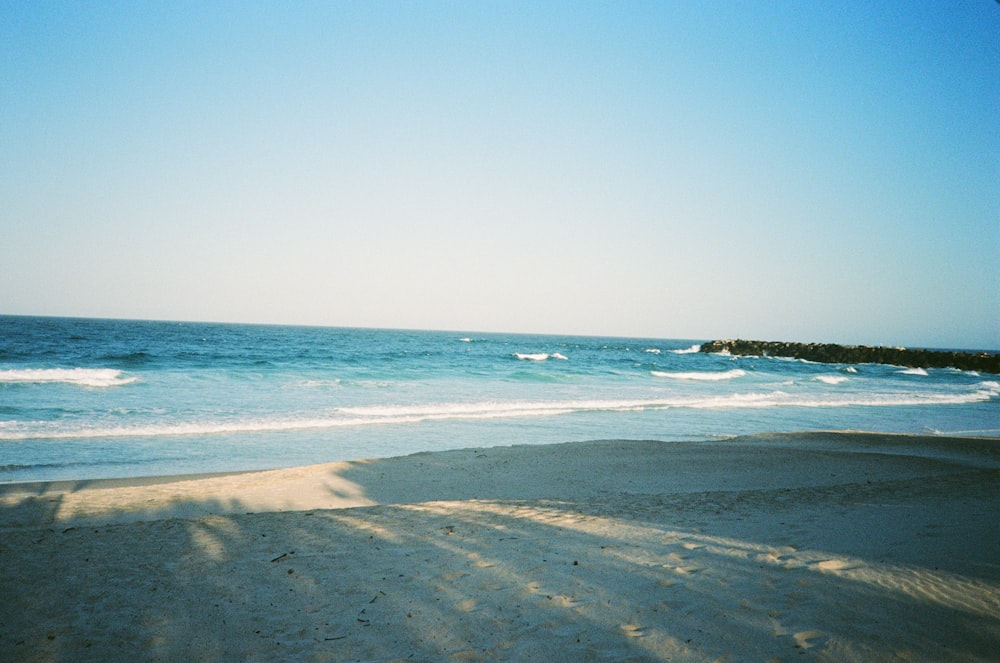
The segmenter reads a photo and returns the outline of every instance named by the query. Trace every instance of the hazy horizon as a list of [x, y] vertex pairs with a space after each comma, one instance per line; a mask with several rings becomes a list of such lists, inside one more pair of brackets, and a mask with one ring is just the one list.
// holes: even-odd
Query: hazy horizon
[[917, 350], [940, 350], [944, 351], [1000, 353], [1000, 348], [974, 347], [949, 347], [884, 343], [861, 343], [815, 339], [771, 338], [753, 338], [729, 336], [708, 337], [704, 336], [680, 337], [626, 335], [588, 334], [556, 331], [552, 332], [489, 330], [484, 329], [391, 327], [374, 327], [301, 323], [214, 320], [193, 320], [142, 318], [117, 318], [111, 317], [44, 315], [12, 313], [0, 313], [0, 317], [49, 318], [56, 320], [89, 320], [115, 322], [157, 323], [203, 325], [222, 325], [276, 327], [386, 331], [472, 335], [499, 335], [580, 338], [614, 338], [626, 340], [663, 341], [680, 341], [700, 344], [711, 341], [739, 340], [758, 342], [785, 342], [801, 344], [828, 344], [850, 346], [896, 347]]

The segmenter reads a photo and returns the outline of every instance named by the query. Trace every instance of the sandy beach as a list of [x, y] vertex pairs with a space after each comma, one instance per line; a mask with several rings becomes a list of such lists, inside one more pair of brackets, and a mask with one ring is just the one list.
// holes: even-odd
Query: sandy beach
[[518, 661], [991, 661], [1000, 649], [1000, 447], [996, 440], [847, 433], [788, 433], [689, 443], [605, 441], [463, 450], [228, 475], [1, 485], [0, 493], [0, 661], [350, 661], [355, 660]]

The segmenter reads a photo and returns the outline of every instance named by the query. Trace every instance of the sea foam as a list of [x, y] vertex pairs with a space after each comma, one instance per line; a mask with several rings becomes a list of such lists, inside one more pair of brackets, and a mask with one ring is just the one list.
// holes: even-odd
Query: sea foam
[[569, 358], [559, 353], [515, 353], [514, 355], [518, 360], [539, 361], [545, 361], [549, 359], [567, 360]]
[[109, 387], [118, 386], [134, 382], [139, 378], [133, 377], [123, 377], [122, 371], [108, 368], [89, 369], [85, 368], [61, 369], [13, 369], [0, 371], [0, 383], [65, 383], [90, 387]]
[[676, 409], [762, 409], [780, 407], [833, 408], [856, 406], [869, 407], [886, 407], [959, 404], [987, 401], [1000, 395], [1000, 383], [984, 382], [971, 391], [958, 393], [911, 392], [883, 394], [851, 394], [822, 396], [803, 394], [792, 394], [782, 391], [739, 393], [710, 396], [679, 396], [651, 399], [593, 399], [485, 401], [365, 406], [339, 408], [325, 416], [307, 417], [266, 417], [228, 420], [177, 421], [133, 426], [88, 424], [81, 425], [59, 422], [26, 422], [0, 421], [0, 440], [92, 438], [121, 438], [273, 432], [382, 425], [416, 424], [427, 421], [509, 419], [547, 417], [586, 412], [629, 412]]
[[742, 377], [746, 375], [745, 371], [741, 369], [733, 369], [728, 371], [718, 372], [675, 372], [651, 371], [651, 374], [656, 377], [684, 380], [707, 381], [715, 381], [728, 380]]
[[677, 354], [692, 354], [700, 352], [701, 348], [701, 345], [695, 344], [686, 349], [679, 349], [671, 350], [672, 353]]
[[976, 387], [980, 392], [988, 394], [992, 396], [1000, 396], [1000, 382], [994, 381], [984, 381], [977, 384]]

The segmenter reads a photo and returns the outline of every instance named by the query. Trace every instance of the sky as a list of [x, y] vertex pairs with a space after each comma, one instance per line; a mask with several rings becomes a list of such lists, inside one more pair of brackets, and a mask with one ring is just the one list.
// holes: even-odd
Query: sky
[[992, 0], [849, 2], [181, 2], [65, 2], [0, 0], [0, 313], [702, 339], [725, 337], [1000, 350], [1000, 4]]

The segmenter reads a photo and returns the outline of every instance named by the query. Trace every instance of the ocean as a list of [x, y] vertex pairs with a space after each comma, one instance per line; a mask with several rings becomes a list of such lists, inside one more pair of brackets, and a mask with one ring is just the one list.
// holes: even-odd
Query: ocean
[[1000, 376], [952, 369], [911, 369], [881, 365], [834, 365], [765, 357], [738, 357], [698, 352], [700, 339], [623, 338], [0, 316], [0, 482], [110, 478], [263, 469], [333, 461], [394, 456], [437, 450], [600, 439], [705, 440], [759, 432], [842, 429], [910, 433], [1000, 437]]

